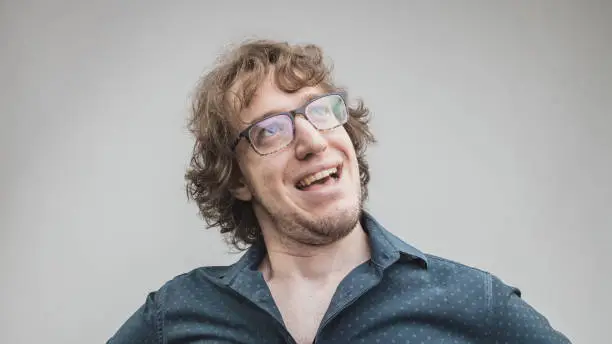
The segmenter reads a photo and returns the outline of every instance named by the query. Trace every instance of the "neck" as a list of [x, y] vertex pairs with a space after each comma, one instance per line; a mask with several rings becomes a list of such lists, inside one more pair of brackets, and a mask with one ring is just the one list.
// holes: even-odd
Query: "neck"
[[323, 281], [340, 275], [344, 276], [354, 268], [370, 258], [370, 249], [367, 235], [358, 221], [355, 228], [345, 237], [328, 245], [316, 246], [311, 246], [299, 244], [289, 244], [264, 236], [267, 254], [259, 267], [267, 281], [273, 279]]

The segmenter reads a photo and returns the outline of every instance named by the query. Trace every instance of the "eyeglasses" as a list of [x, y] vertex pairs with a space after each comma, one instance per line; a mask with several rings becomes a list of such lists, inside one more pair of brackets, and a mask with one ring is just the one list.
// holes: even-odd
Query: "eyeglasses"
[[318, 131], [326, 131], [334, 129], [346, 123], [348, 119], [348, 110], [344, 99], [345, 95], [342, 93], [328, 93], [312, 99], [300, 108], [290, 111], [267, 116], [257, 122], [252, 124], [240, 133], [238, 137], [231, 146], [233, 151], [242, 137], [246, 138], [255, 151], [261, 155], [266, 155], [274, 153], [288, 146], [293, 140], [295, 136], [295, 118], [300, 115], [307, 119]]

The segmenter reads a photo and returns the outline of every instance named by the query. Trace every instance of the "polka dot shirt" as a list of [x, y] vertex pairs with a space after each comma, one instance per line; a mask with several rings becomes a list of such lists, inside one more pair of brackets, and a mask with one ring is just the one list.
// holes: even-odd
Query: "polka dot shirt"
[[[438, 257], [424, 254], [401, 240], [382, 227], [369, 213], [363, 213], [362, 224], [369, 236], [372, 258], [367, 262], [355, 268], [338, 286], [316, 335], [315, 343], [405, 343], [414, 344], [437, 343], [461, 344], [468, 343], [519, 343], [524, 344], [571, 343], [566, 337], [552, 327], [546, 319], [523, 300], [518, 289], [509, 286], [489, 273]], [[172, 279], [155, 292], [150, 293], [144, 303], [118, 330], [106, 344], [217, 343], [295, 343], [285, 326], [261, 273], [255, 269], [265, 254], [264, 244], [255, 244], [235, 264], [225, 267], [202, 267]]]

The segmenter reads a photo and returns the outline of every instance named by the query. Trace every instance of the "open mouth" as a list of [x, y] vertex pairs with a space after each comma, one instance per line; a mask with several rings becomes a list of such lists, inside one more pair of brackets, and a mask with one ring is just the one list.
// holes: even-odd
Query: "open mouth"
[[313, 190], [321, 187], [327, 185], [334, 183], [341, 177], [341, 165], [339, 165], [310, 175], [306, 177], [301, 180], [295, 185], [297, 189], [304, 191]]

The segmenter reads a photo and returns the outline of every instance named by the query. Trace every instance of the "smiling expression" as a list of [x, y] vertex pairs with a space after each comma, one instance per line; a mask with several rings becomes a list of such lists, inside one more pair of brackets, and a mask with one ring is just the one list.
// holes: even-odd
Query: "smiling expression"
[[[308, 245], [319, 245], [333, 242], [345, 236], [353, 230], [358, 221], [361, 204], [361, 188], [357, 158], [352, 142], [343, 126], [327, 131], [319, 131], [302, 116], [296, 116], [295, 121], [295, 136], [292, 142], [283, 149], [268, 155], [260, 155], [250, 146], [248, 140], [241, 140], [236, 147], [236, 157], [242, 175], [238, 187], [233, 190], [234, 196], [239, 199], [251, 202], [264, 236], [273, 237]], [[305, 87], [293, 93], [284, 92], [278, 88], [270, 76], [259, 88], [252, 101], [240, 114], [240, 119], [244, 124], [240, 131], [267, 114], [288, 111], [301, 107], [309, 99], [325, 92], [319, 87]]]

